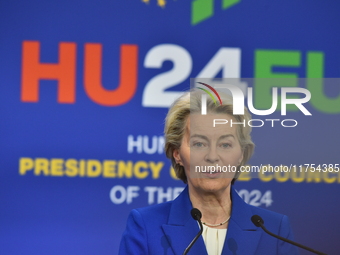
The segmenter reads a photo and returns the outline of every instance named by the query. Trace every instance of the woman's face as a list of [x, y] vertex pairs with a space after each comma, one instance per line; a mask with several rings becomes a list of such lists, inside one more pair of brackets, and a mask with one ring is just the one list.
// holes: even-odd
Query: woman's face
[[[241, 162], [243, 158], [243, 153], [237, 137], [236, 131], [239, 124], [230, 125], [231, 121], [236, 122], [230, 115], [224, 114], [209, 114], [207, 115], [193, 114], [188, 117], [185, 131], [180, 148], [174, 151], [174, 156], [177, 162], [183, 166], [188, 180], [189, 188], [193, 188], [197, 191], [210, 192], [217, 192], [222, 191], [228, 188], [236, 172], [236, 168]], [[216, 124], [214, 128], [214, 119], [223, 119], [228, 120], [228, 124]]]

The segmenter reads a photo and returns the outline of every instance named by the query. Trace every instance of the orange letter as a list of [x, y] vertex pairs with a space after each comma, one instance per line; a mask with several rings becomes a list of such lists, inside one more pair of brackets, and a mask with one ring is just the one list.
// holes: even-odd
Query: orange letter
[[108, 90], [103, 88], [101, 80], [102, 74], [102, 45], [95, 43], [87, 43], [85, 46], [84, 69], [84, 85], [87, 95], [96, 103], [106, 106], [118, 106], [127, 103], [134, 95], [136, 91], [137, 85], [138, 55], [138, 45], [122, 45], [120, 53], [120, 76], [118, 89], [112, 90]]
[[55, 64], [47, 63], [40, 64], [40, 43], [36, 41], [23, 41], [22, 66], [22, 73], [21, 96], [21, 101], [26, 102], [39, 102], [39, 79], [54, 80], [58, 80], [58, 97], [57, 99], [58, 103], [75, 103], [75, 87], [76, 65], [76, 43], [66, 43], [61, 42], [59, 45], [59, 63]]

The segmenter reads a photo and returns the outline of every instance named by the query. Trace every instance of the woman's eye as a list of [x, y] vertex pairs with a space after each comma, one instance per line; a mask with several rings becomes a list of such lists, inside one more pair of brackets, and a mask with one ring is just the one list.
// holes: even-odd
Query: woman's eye
[[221, 146], [223, 148], [227, 148], [231, 147], [231, 144], [227, 143], [222, 143]]
[[194, 145], [194, 147], [202, 147], [205, 145], [201, 142], [196, 142], [192, 145]]

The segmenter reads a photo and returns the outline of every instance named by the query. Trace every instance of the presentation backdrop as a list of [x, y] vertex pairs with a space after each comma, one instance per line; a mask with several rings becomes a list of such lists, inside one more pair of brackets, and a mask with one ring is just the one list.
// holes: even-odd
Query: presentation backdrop
[[[127, 1], [105, 0], [95, 1], [87, 0], [32, 1], [14, 0], [0, 2], [0, 39], [1, 115], [0, 134], [1, 168], [0, 253], [8, 255], [21, 254], [116, 254], [129, 212], [134, 208], [160, 203], [175, 198], [185, 186], [176, 178], [163, 149], [163, 129], [166, 113], [173, 100], [190, 88], [190, 78], [233, 78], [242, 91], [253, 88], [253, 100], [255, 109], [269, 109], [272, 101], [272, 87], [278, 87], [279, 103], [283, 95], [282, 87], [303, 87], [311, 93], [311, 99], [302, 105], [311, 115], [288, 105], [285, 116], [280, 105], [268, 116], [253, 114], [253, 139], [257, 147], [249, 165], [260, 167], [287, 167], [287, 171], [252, 173], [244, 172], [235, 184], [236, 191], [250, 204], [288, 215], [292, 225], [296, 241], [329, 254], [339, 254], [340, 205], [338, 196], [340, 184], [339, 163], [340, 87], [337, 79], [340, 73], [339, 2], [310, 0], [279, 1], [263, 0], [141, 0]], [[280, 77], [281, 82], [267, 82]], [[302, 250], [300, 254], [310, 254]]]

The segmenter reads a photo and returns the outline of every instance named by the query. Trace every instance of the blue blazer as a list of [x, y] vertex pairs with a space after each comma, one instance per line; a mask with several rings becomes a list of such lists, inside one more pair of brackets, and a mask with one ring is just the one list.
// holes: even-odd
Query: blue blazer
[[[127, 222], [127, 226], [122, 238], [119, 251], [119, 255], [137, 255], [141, 254], [158, 255], [181, 255], [189, 244], [199, 231], [198, 223], [192, 219], [190, 212], [192, 207], [187, 187], [174, 201], [138, 209], [134, 209], [130, 214]], [[285, 237], [289, 239], [294, 239], [287, 216], [276, 213], [246, 204], [233, 188], [231, 190], [232, 206], [232, 210], [222, 254], [241, 255], [264, 255], [287, 254], [291, 255], [298, 254], [297, 248], [292, 245], [281, 241], [265, 233], [262, 229], [255, 226], [251, 221], [251, 216], [256, 214], [262, 217], [268, 230], [278, 235]], [[188, 254], [199, 255], [207, 255], [203, 238], [201, 236], [191, 249]]]

